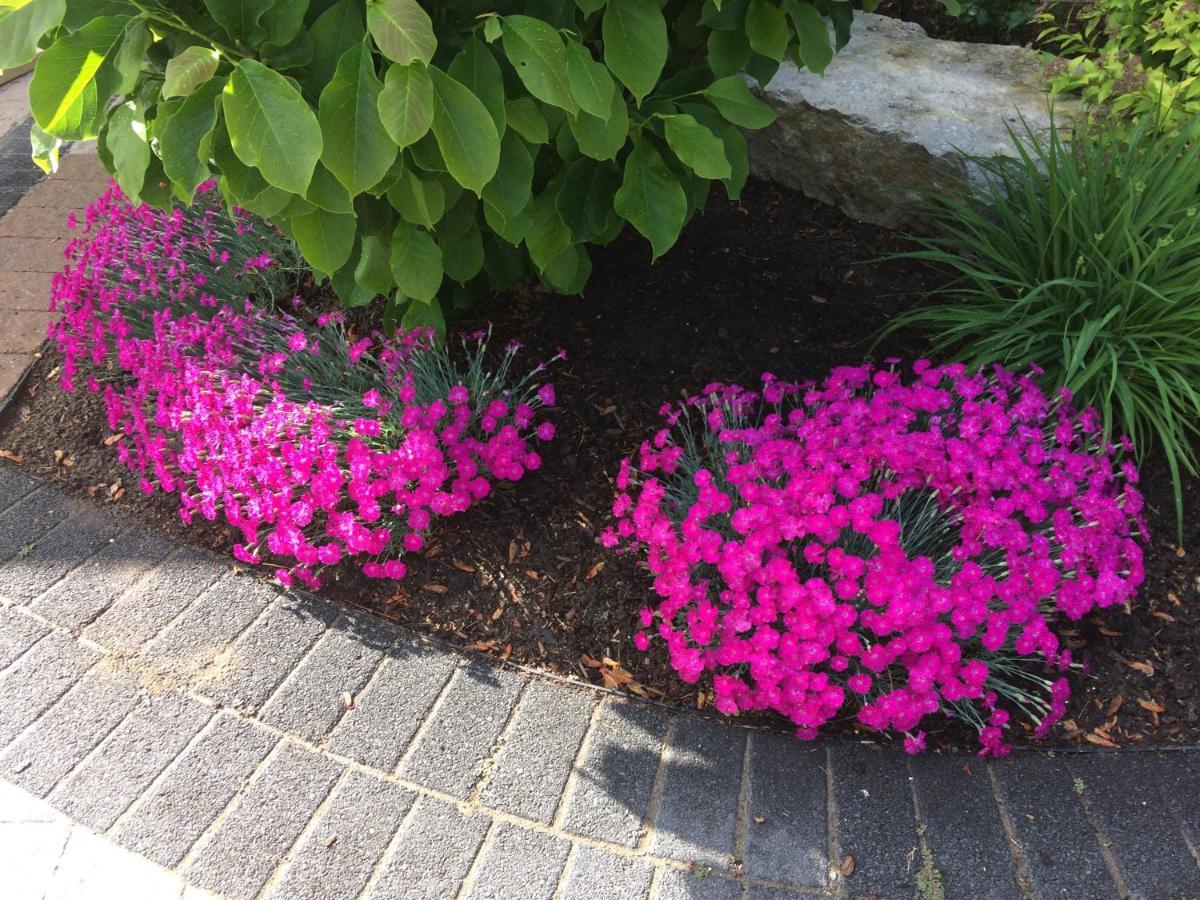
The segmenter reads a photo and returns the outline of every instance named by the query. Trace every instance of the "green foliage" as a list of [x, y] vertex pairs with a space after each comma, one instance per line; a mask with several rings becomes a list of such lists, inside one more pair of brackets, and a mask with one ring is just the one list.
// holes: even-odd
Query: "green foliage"
[[1200, 433], [1200, 138], [1200, 120], [1172, 137], [1145, 120], [1128, 134], [1112, 129], [1074, 131], [1069, 143], [1056, 132], [1044, 139], [1028, 132], [1013, 138], [1020, 160], [971, 158], [989, 182], [978, 200], [953, 193], [930, 198], [934, 235], [916, 239], [923, 249], [905, 255], [947, 267], [959, 277], [946, 290], [950, 302], [914, 309], [888, 327], [916, 326], [932, 332], [936, 351], [958, 350], [971, 363], [1000, 362], [1011, 368], [1040, 364], [1047, 387], [1066, 386], [1074, 392], [1078, 406], [1096, 406], [1110, 435], [1129, 434], [1141, 455], [1157, 445], [1171, 467], [1181, 517], [1181, 472], [1198, 473], [1194, 441]]
[[198, 185], [214, 176], [225, 199], [275, 221], [350, 305], [384, 294], [394, 299], [390, 320], [442, 322], [441, 303], [534, 274], [558, 291], [581, 292], [591, 270], [586, 245], [608, 243], [629, 223], [650, 241], [655, 258], [669, 250], [716, 180], [735, 198], [747, 176], [746, 144], [738, 128], [764, 128], [774, 115], [747, 87], [738, 73], [768, 81], [785, 57], [820, 73], [847, 38], [852, 11], [847, 0], [289, 0], [29, 0], [0, 11], [0, 65], [18, 65], [42, 48], [30, 89], [37, 154], [49, 165], [59, 142], [99, 137], [101, 157], [129, 195], [159, 204], [190, 199]]
[[1061, 59], [1052, 66], [1050, 83], [1053, 91], [1079, 93], [1086, 102], [1118, 118], [1149, 117], [1169, 127], [1183, 124], [1200, 112], [1200, 9], [1195, 0], [1097, 0], [1075, 15], [1072, 4], [1042, 13], [1035, 19], [1046, 26], [1039, 39], [1056, 50]]

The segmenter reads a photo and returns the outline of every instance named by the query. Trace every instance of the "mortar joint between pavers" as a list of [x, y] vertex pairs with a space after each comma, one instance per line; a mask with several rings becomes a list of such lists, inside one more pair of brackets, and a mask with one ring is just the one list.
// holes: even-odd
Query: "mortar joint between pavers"
[[671, 743], [676, 731], [676, 724], [673, 719], [668, 725], [664, 735], [641, 831], [637, 845], [639, 851], [648, 852], [657, 819], [665, 782], [666, 771], [671, 754]]
[[743, 749], [742, 762], [739, 775], [739, 788], [736, 802], [734, 839], [731, 868], [735, 868], [740, 871], [744, 870], [747, 850], [749, 810], [751, 785], [751, 766], [754, 738], [754, 733], [750, 732], [746, 736]]
[[1082, 787], [1077, 788], [1077, 796], [1099, 845], [1102, 858], [1108, 871], [1122, 899], [1133, 895], [1126, 882], [1115, 855], [1112, 850], [1112, 843], [1108, 836], [1101, 827], [1090, 800], [1086, 786], [1076, 775], [1068, 760], [1066, 763], [1068, 771]]
[[465, 900], [469, 896], [470, 891], [478, 877], [482, 864], [482, 860], [494, 837], [501, 824], [497, 819], [493, 818], [484, 836], [476, 850], [475, 855], [456, 895], [456, 900]]
[[[55, 709], [65, 696], [101, 663], [104, 657], [98, 656], [80, 675], [77, 679], [72, 680], [70, 684], [47, 706], [42, 710], [17, 733], [12, 740], [0, 745], [0, 754], [14, 746], [27, 735], [34, 730], [45, 716]], [[35, 641], [35, 645], [41, 641]]]
[[993, 797], [999, 816], [1017, 878], [1018, 885], [1027, 900], [1034, 900], [1033, 882], [1024, 859], [1024, 849], [1019, 840], [1011, 818], [1007, 803], [1001, 792], [994, 767], [990, 761], [985, 764]]
[[824, 749], [825, 755], [826, 822], [827, 832], [827, 882], [833, 897], [842, 898], [846, 896], [847, 890], [845, 879], [841, 874], [842, 849], [841, 849], [835, 789], [835, 776], [832, 752], [827, 744]]
[[555, 890], [552, 896], [553, 900], [562, 900], [565, 893], [566, 887], [579, 850], [579, 844], [572, 842], [569, 846], [568, 853], [557, 881]]
[[522, 685], [497, 736], [487, 754], [480, 764], [480, 769], [474, 785], [468, 793], [466, 808], [473, 811], [481, 807], [483, 794], [494, 773], [498, 758], [508, 740], [523, 702], [528, 692], [530, 681], [526, 680]]
[[589, 721], [571, 764], [567, 779], [560, 794], [554, 815], [551, 818], [551, 828], [562, 829], [568, 806], [576, 790], [580, 777], [580, 767], [588, 752], [605, 702], [605, 698], [600, 698], [594, 705]]
[[396, 830], [390, 837], [363, 888], [357, 896], [355, 900], [368, 900], [382, 876], [388, 862], [409, 828], [422, 798], [418, 795], [401, 818]]
[[[60, 788], [69, 783], [76, 773], [86, 767], [96, 757], [102, 753], [116, 731], [122, 727], [139, 708], [139, 704], [135, 704], [104, 736], [101, 740], [84, 755], [66, 774], [61, 777], [47, 793], [45, 799], [51, 802], [60, 795]], [[139, 686], [139, 691], [143, 690]]]
[[[453, 687], [459, 678], [466, 665], [466, 660], [459, 660], [426, 713], [424, 718], [412, 735], [407, 746], [394, 765], [391, 775], [398, 778], [400, 772], [407, 761], [415, 751], [424, 737]], [[456, 805], [459, 801], [456, 797], [454, 801]]]

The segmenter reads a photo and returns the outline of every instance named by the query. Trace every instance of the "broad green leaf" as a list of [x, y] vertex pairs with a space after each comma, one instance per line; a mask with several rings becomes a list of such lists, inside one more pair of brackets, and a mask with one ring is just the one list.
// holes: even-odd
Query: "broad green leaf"
[[434, 111], [432, 130], [449, 173], [462, 185], [478, 195], [495, 174], [499, 163], [500, 141], [491, 117], [483, 103], [470, 91], [450, 76], [435, 68], [429, 71], [434, 86]]
[[355, 212], [351, 195], [347, 189], [328, 169], [325, 165], [318, 163], [315, 169], [305, 197], [308, 202], [329, 212], [348, 214]]
[[396, 159], [398, 149], [381, 122], [379, 111], [379, 100], [383, 86], [376, 76], [371, 54], [363, 42], [346, 51], [338, 65], [333, 79], [320, 95], [318, 117], [323, 139], [322, 162], [354, 196], [365, 191], [381, 180]]
[[556, 207], [565, 224], [569, 227], [576, 241], [581, 242], [587, 241], [602, 231], [613, 212], [614, 197], [621, 181], [619, 168], [612, 162], [599, 162], [589, 159], [578, 159], [566, 171], [556, 198]]
[[549, 126], [536, 101], [527, 96], [506, 101], [506, 115], [508, 126], [513, 129], [531, 144], [543, 144], [549, 141]]
[[442, 219], [446, 209], [446, 198], [444, 189], [440, 183], [433, 179], [423, 179], [410, 170], [406, 170], [398, 182], [387, 193], [388, 200], [405, 221], [431, 229]]
[[243, 59], [238, 64], [224, 90], [222, 102], [231, 144], [238, 157], [247, 165], [257, 167], [270, 184], [301, 196], [305, 194], [323, 146], [320, 126], [311, 108], [290, 81], [254, 60]]
[[438, 242], [442, 251], [446, 276], [463, 285], [479, 274], [483, 267], [484, 259], [484, 250], [481, 231], [477, 228], [472, 228], [464, 234], [456, 236], [439, 236]]
[[591, 272], [591, 262], [585, 248], [578, 244], [571, 244], [542, 269], [542, 279], [557, 291], [567, 294], [576, 294], [581, 293]]
[[212, 145], [213, 159], [222, 176], [222, 186], [234, 199], [242, 205], [268, 189], [268, 184], [256, 168], [246, 166], [234, 153], [228, 137], [228, 133], [223, 122], [219, 122], [215, 130]]
[[418, 60], [428, 65], [432, 60], [437, 47], [437, 42], [430, 17], [416, 0], [367, 0], [367, 27], [381, 53], [387, 58], [404, 66]]
[[390, 263], [397, 286], [403, 295], [427, 304], [435, 298], [442, 282], [444, 273], [442, 252], [429, 233], [407, 222], [399, 222], [394, 231], [391, 244]]
[[319, 15], [309, 30], [311, 35], [313, 50], [313, 57], [300, 76], [311, 96], [317, 97], [332, 77], [337, 65], [345, 51], [361, 42], [366, 32], [362, 11], [362, 0], [340, 0]]
[[598, 118], [581, 112], [577, 117], [567, 117], [569, 131], [576, 141], [582, 153], [594, 159], [605, 160], [615, 159], [628, 140], [629, 128], [628, 110], [624, 96], [619, 92], [614, 91], [612, 110], [607, 118]]
[[567, 61], [567, 72], [572, 93], [581, 110], [591, 115], [602, 118], [607, 116], [612, 106], [612, 96], [617, 89], [607, 68], [595, 60], [584, 46], [573, 40], [568, 40], [566, 45]]
[[388, 294], [394, 285], [394, 280], [390, 265], [390, 255], [391, 233], [390, 231], [379, 234], [362, 236], [360, 254], [354, 269], [354, 279], [358, 286], [374, 295]]
[[775, 121], [776, 115], [764, 102], [754, 97], [746, 84], [739, 76], [734, 75], [717, 80], [700, 93], [708, 99], [727, 120], [744, 128], [761, 129]]
[[724, 143], [710, 130], [690, 115], [682, 114], [664, 117], [665, 136], [671, 149], [679, 159], [701, 178], [710, 179], [725, 179], [731, 176], [731, 168], [725, 153]]
[[630, 90], [638, 104], [653, 90], [661, 75], [668, 56], [668, 43], [666, 22], [656, 0], [609, 0], [603, 14], [602, 32], [604, 44], [604, 62], [613, 73]]
[[497, 16], [493, 15], [486, 18], [484, 24], [484, 35], [485, 39], [489, 44], [493, 43], [502, 36], [503, 30], [500, 19]]
[[750, 47], [756, 52], [778, 62], [784, 58], [790, 38], [790, 31], [785, 12], [769, 0], [750, 0], [745, 23], [745, 31]]
[[729, 199], [738, 199], [749, 175], [748, 153], [746, 141], [741, 131], [723, 118], [720, 114], [710, 107], [699, 103], [681, 104], [681, 110], [691, 115], [721, 139], [724, 145], [725, 155], [731, 170], [730, 176], [723, 181]]
[[262, 23], [266, 29], [266, 43], [271, 46], [280, 48], [293, 42], [301, 32], [310, 5], [309, 0], [275, 0], [267, 15], [263, 17]]
[[428, 71], [423, 65], [414, 64], [408, 66], [392, 65], [387, 70], [383, 89], [378, 98], [378, 112], [383, 126], [394, 143], [403, 148], [415, 143], [428, 133], [433, 122], [434, 112], [433, 84]]
[[400, 324], [404, 329], [431, 328], [439, 335], [444, 335], [446, 330], [446, 323], [439, 303], [436, 299], [428, 303], [413, 302], [408, 304], [400, 319]]
[[207, 163], [210, 154], [212, 133], [217, 121], [217, 109], [223, 86], [223, 80], [212, 79], [204, 83], [186, 98], [167, 101], [160, 105], [159, 116], [155, 123], [155, 132], [164, 169], [171, 181], [180, 188], [189, 203], [197, 187], [212, 175]]
[[714, 76], [720, 78], [736, 74], [742, 71], [751, 58], [753, 51], [742, 29], [728, 31], [714, 30], [709, 33], [707, 42], [708, 54], [708, 62]]
[[275, 0], [205, 0], [205, 6], [214, 19], [226, 30], [231, 37], [251, 47], [266, 38], [266, 30], [261, 23], [265, 13], [274, 5]]
[[637, 143], [625, 163], [624, 179], [614, 198], [615, 211], [636, 228], [652, 244], [654, 260], [659, 258], [674, 245], [685, 223], [688, 207], [687, 197], [677, 178], [670, 170], [658, 152], [648, 140], [643, 139]]
[[216, 51], [210, 48], [196, 45], [187, 48], [167, 62], [161, 96], [166, 98], [187, 96], [198, 86], [212, 77], [218, 67], [219, 57]]
[[532, 198], [532, 184], [534, 173], [533, 158], [524, 141], [513, 131], [509, 131], [503, 138], [499, 165], [495, 176], [484, 189], [482, 196], [485, 205], [490, 206], [506, 220], [513, 220], [528, 206]]
[[341, 268], [349, 259], [355, 240], [355, 219], [353, 215], [334, 213], [315, 207], [311, 212], [294, 216], [289, 220], [293, 235], [305, 260], [316, 270], [328, 276]]
[[66, 0], [30, 0], [24, 4], [5, 12], [0, 20], [0, 69], [6, 69], [22, 65], [32, 60], [37, 52], [39, 39], [48, 31], [60, 23], [66, 11]]
[[44, 131], [66, 140], [80, 140], [96, 137], [105, 106], [115, 91], [121, 77], [108, 57], [116, 49], [124, 31], [125, 19], [113, 16], [94, 19], [78, 30], [61, 38], [45, 51], [39, 59], [29, 86], [29, 102], [35, 120]]
[[589, 16], [604, 7], [606, 0], [576, 0], [576, 4], [585, 16]]
[[806, 68], [818, 74], [823, 74], [833, 57], [833, 50], [829, 38], [828, 26], [816, 7], [804, 0], [794, 0], [789, 7], [789, 13], [795, 26], [799, 54]]
[[58, 138], [48, 134], [35, 123], [31, 127], [30, 131], [31, 151], [31, 158], [45, 173], [52, 174], [58, 170], [60, 152], [62, 141]]
[[112, 95], [131, 94], [141, 78], [146, 55], [153, 39], [149, 29], [140, 20], [132, 19], [126, 23], [120, 42], [111, 57], [111, 62], [117, 73], [112, 89]]
[[[349, 259], [345, 265], [330, 277], [330, 284], [337, 296], [346, 307], [351, 308], [363, 306], [371, 302], [376, 296], [375, 292], [365, 289], [358, 285], [355, 276], [360, 259], [360, 241], [356, 240]], [[391, 281], [390, 270], [388, 276], [389, 284]]]
[[556, 198], [557, 191], [548, 188], [536, 197], [532, 205], [532, 221], [525, 240], [531, 258], [540, 271], [545, 268], [572, 243], [573, 237], [571, 231], [557, 211]]
[[478, 97], [491, 114], [498, 134], [502, 136], [507, 128], [503, 74], [499, 64], [490, 49], [478, 39], [472, 38], [456, 56], [449, 66], [448, 73]]
[[567, 53], [561, 35], [547, 22], [529, 16], [513, 15], [504, 18], [503, 49], [526, 88], [535, 98], [573, 113], [580, 109], [572, 93], [567, 68]]

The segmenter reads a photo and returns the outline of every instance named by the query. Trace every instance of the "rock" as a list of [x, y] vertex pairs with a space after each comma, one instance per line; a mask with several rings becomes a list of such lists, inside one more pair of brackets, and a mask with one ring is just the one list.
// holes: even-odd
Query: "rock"
[[[1045, 63], [1035, 51], [1020, 47], [952, 42], [929, 38], [919, 25], [873, 14], [858, 14], [849, 44], [834, 58], [823, 77], [786, 63], [761, 95], [779, 115], [776, 124], [749, 136], [752, 171], [834, 205], [852, 217], [891, 227], [914, 227], [920, 220], [919, 201], [912, 189], [952, 186], [965, 175], [977, 184], [979, 172], [969, 172], [958, 151], [977, 156], [1015, 155], [1007, 129], [1022, 130], [1021, 117], [1038, 133], [1049, 132], [1050, 105], [1043, 78]], [[1054, 118], [1060, 129], [1071, 122], [1078, 104], [1070, 99], [1054, 98]]]

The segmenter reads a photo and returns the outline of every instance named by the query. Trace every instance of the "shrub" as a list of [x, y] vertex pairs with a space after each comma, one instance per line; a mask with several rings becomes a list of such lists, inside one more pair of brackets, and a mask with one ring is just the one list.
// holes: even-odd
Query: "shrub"
[[1035, 19], [1046, 26], [1038, 39], [1055, 49], [1061, 58], [1052, 65], [1050, 83], [1053, 91], [1079, 93], [1086, 102], [1118, 118], [1147, 118], [1170, 126], [1185, 123], [1200, 112], [1200, 8], [1194, 0], [1096, 0], [1075, 13], [1073, 4], [1067, 4], [1065, 13], [1057, 9], [1046, 10]]
[[146, 493], [159, 489], [178, 494], [183, 521], [223, 519], [241, 536], [233, 555], [247, 564], [273, 559], [281, 581], [316, 585], [321, 568], [358, 556], [368, 577], [402, 578], [402, 554], [421, 550], [433, 518], [462, 512], [489, 493], [493, 480], [515, 481], [541, 464], [532, 442], [553, 438], [553, 425], [538, 418], [540, 408], [554, 403], [553, 388], [536, 381], [545, 366], [519, 378], [511, 369], [517, 346], [508, 346], [495, 370], [485, 366], [485, 334], [464, 339], [465, 365], [457, 365], [424, 327], [390, 336], [350, 334], [338, 313], [305, 318], [255, 304], [281, 277], [277, 260], [266, 250], [280, 243], [270, 228], [240, 212], [233, 219], [209, 205], [211, 186], [201, 185], [197, 206], [164, 212], [130, 203], [115, 185], [88, 209], [84, 232], [68, 246], [70, 265], [53, 281], [53, 307], [62, 315], [49, 331], [64, 354], [63, 385], [70, 390], [85, 371], [87, 388], [103, 394], [110, 428], [121, 437], [116, 450]]
[[0, 19], [0, 68], [23, 61], [44, 44], [29, 91], [39, 144], [48, 156], [56, 141], [98, 137], [101, 156], [128, 196], [164, 206], [172, 195], [189, 202], [198, 185], [215, 176], [224, 197], [269, 219], [296, 239], [305, 258], [352, 305], [387, 293], [405, 324], [442, 324], [438, 295], [463, 299], [484, 283], [504, 287], [532, 268], [549, 286], [579, 293], [591, 272], [585, 245], [608, 243], [629, 222], [650, 241], [655, 258], [672, 246], [688, 218], [702, 207], [713, 179], [736, 198], [747, 175], [746, 145], [737, 127], [763, 128], [774, 116], [737, 75], [744, 69], [766, 82], [786, 56], [821, 72], [834, 53], [823, 15], [831, 17], [841, 44], [848, 38], [852, 8], [841, 0], [619, 0], [456, 2], [404, 0], [189, 0], [177, 3], [82, 0], [33, 0]]
[[1124, 137], [1111, 130], [1076, 130], [1067, 143], [1056, 131], [1044, 139], [1029, 132], [1017, 140], [1021, 160], [1015, 164], [989, 159], [970, 160], [987, 175], [987, 188], [979, 199], [962, 199], [962, 193], [930, 198], [934, 235], [916, 238], [922, 249], [909, 255], [948, 267], [959, 278], [946, 289], [948, 301], [901, 315], [890, 328], [913, 325], [932, 332], [935, 352], [958, 350], [969, 363], [999, 362], [1015, 368], [1035, 363], [1044, 369], [1043, 384], [1068, 386], [1080, 404], [1099, 409], [1105, 431], [1130, 434], [1140, 455], [1157, 445], [1165, 455], [1174, 479], [1177, 510], [1182, 516], [1181, 469], [1195, 475], [1198, 462], [1191, 442], [1200, 431], [1200, 205], [1200, 152], [1194, 140], [1195, 126], [1171, 138], [1146, 121]]
[[1093, 609], [1128, 602], [1143, 579], [1141, 502], [1134, 465], [1104, 441], [1097, 414], [1073, 412], [1066, 391], [1048, 398], [1031, 378], [996, 368], [992, 374], [919, 362], [909, 384], [894, 369], [838, 368], [821, 384], [794, 385], [764, 374], [761, 391], [710, 384], [697, 399], [662, 410], [667, 424], [620, 466], [613, 512], [616, 522], [602, 540], [644, 553], [659, 602], [644, 610], [635, 643], [645, 651], [653, 634], [666, 645], [672, 665], [687, 683], [711, 675], [716, 708], [726, 715], [769, 708], [789, 718], [804, 739], [833, 718], [853, 711], [867, 727], [907, 733], [910, 752], [923, 746], [922, 720], [940, 710], [978, 727], [984, 755], [1005, 753], [1006, 705], [1030, 717], [1041, 735], [1063, 714], [1069, 690], [1061, 673], [1071, 661], [1050, 627], [1058, 616], [1077, 620]]

